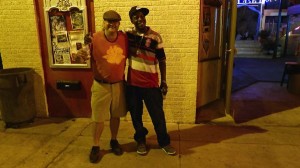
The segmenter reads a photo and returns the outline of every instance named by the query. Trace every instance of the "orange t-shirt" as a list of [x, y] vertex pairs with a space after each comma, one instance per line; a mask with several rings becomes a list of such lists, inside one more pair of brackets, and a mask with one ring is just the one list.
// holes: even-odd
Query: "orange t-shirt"
[[92, 47], [92, 66], [94, 74], [94, 78], [99, 80], [103, 80], [107, 82], [113, 83], [118, 82], [124, 80], [124, 73], [127, 55], [127, 39], [125, 34], [121, 32], [118, 32], [118, 36], [116, 40], [113, 42], [108, 41], [105, 36], [103, 31], [98, 32], [93, 34]]

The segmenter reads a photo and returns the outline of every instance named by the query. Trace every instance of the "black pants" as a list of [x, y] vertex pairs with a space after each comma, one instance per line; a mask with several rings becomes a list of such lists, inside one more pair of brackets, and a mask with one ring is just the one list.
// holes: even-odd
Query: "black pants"
[[165, 117], [163, 109], [163, 99], [161, 91], [159, 88], [142, 88], [134, 86], [127, 86], [127, 100], [128, 106], [131, 116], [133, 125], [136, 131], [134, 137], [135, 141], [140, 142], [146, 142], [146, 135], [148, 134], [148, 130], [143, 126], [142, 116], [143, 112], [143, 99], [151, 118], [157, 137], [158, 144], [162, 147], [166, 146], [170, 144], [170, 138], [167, 132]]

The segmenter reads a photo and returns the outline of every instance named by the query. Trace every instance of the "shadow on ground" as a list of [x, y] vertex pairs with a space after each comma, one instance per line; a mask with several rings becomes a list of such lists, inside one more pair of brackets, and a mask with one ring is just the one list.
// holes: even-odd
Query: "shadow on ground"
[[232, 94], [232, 111], [233, 111], [232, 115], [236, 123], [241, 123], [245, 122], [262, 117], [272, 114], [288, 110], [293, 109], [300, 106], [300, 95], [293, 94], [289, 92], [285, 87], [281, 87], [279, 83], [261, 82], [257, 83]]
[[[178, 151], [181, 155], [185, 155], [195, 153], [196, 151], [192, 149], [194, 148], [208, 145], [210, 144], [219, 143], [223, 141], [228, 140], [249, 134], [255, 134], [264, 133], [268, 131], [266, 130], [256, 126], [245, 126], [247, 125], [240, 126], [226, 125], [228, 126], [211, 124], [204, 124], [206, 125], [200, 124], [202, 125], [196, 125], [193, 127], [189, 127], [191, 126], [184, 127], [184, 125], [180, 126], [179, 130], [177, 130], [169, 131], [169, 134], [173, 142], [174, 141], [185, 142], [188, 144], [184, 144], [186, 146], [183, 151]], [[148, 140], [149, 139], [155, 139], [156, 141], [156, 136], [154, 135], [147, 138], [147, 142]], [[151, 148], [159, 148], [158, 144], [153, 146], [153, 144]], [[133, 144], [129, 143], [128, 146], [132, 145]], [[183, 144], [179, 144], [180, 146], [183, 145]]]

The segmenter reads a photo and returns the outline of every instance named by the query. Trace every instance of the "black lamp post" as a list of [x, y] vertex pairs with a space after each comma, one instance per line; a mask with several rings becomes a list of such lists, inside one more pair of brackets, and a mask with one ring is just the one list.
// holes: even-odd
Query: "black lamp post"
[[278, 50], [279, 38], [279, 32], [281, 24], [282, 8], [283, 2], [284, 2], [283, 0], [279, 0], [279, 9], [278, 14], [277, 29], [276, 34], [275, 45], [276, 43], [275, 48], [273, 54], [273, 58], [276, 58]]

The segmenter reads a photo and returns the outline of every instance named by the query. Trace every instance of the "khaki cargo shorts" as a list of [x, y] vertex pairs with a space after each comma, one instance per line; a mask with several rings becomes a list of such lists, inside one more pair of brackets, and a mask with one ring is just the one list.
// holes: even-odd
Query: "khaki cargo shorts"
[[91, 117], [93, 121], [98, 122], [102, 122], [111, 118], [109, 117], [122, 117], [126, 116], [127, 112], [127, 107], [125, 99], [125, 85], [123, 81], [121, 82], [116, 83], [112, 84], [100, 83], [94, 80], [91, 90], [92, 93], [91, 100], [92, 115]]

